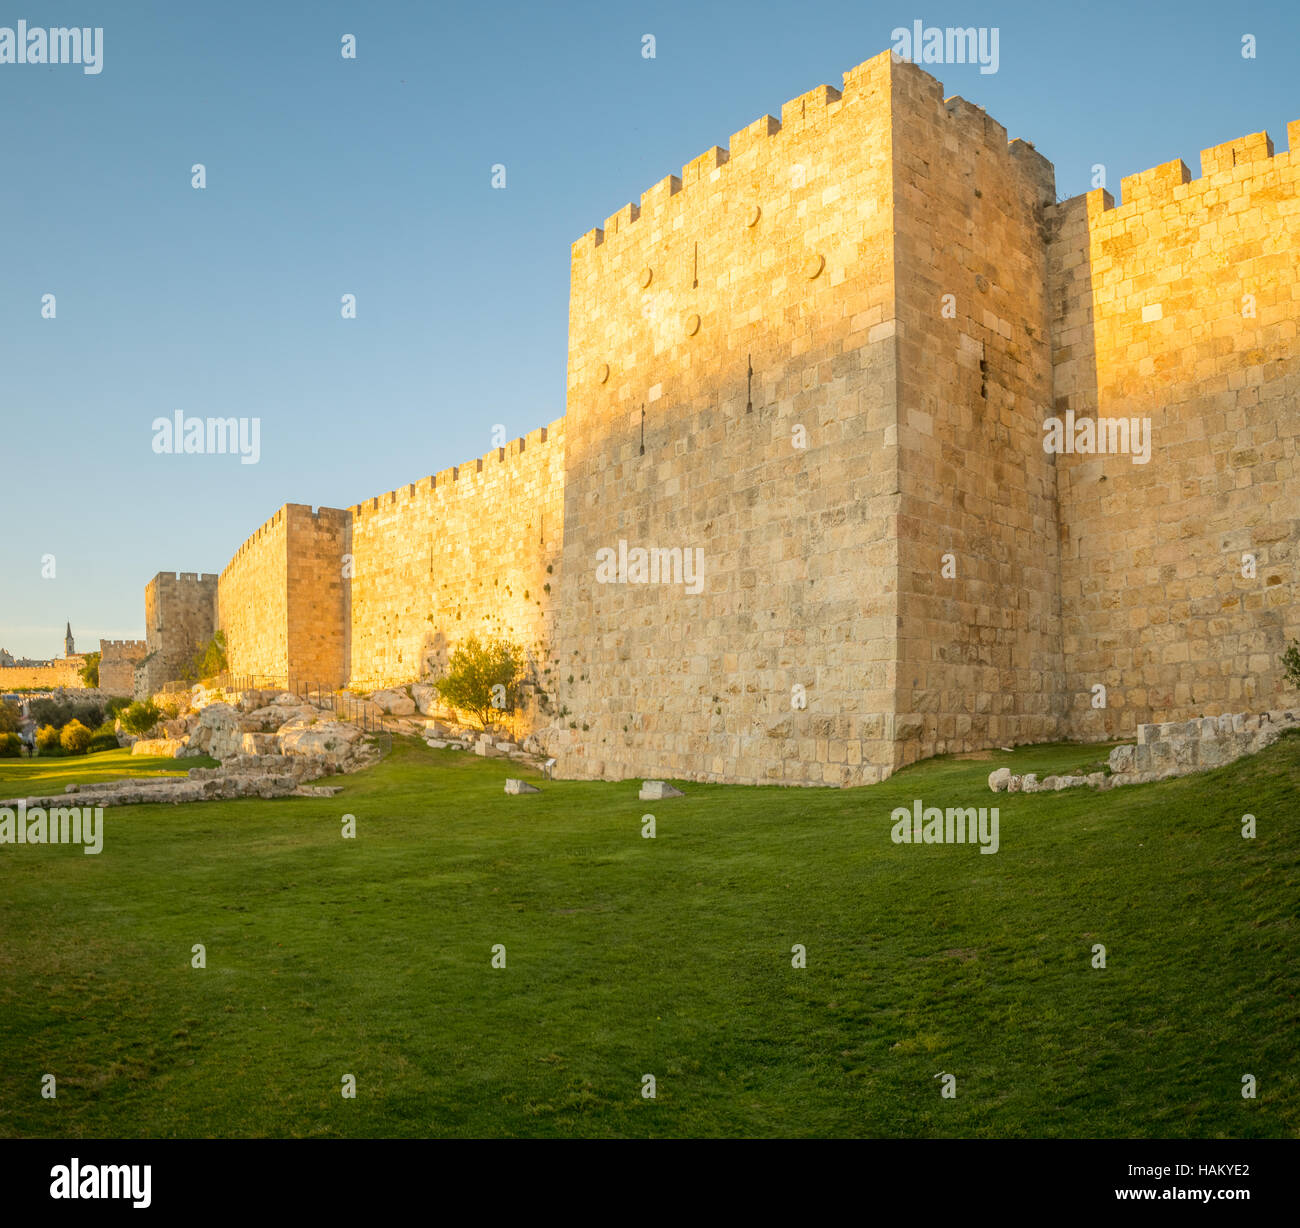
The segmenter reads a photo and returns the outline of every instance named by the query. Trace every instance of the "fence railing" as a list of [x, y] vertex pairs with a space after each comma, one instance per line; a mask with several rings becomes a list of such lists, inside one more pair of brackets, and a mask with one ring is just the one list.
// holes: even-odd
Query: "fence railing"
[[[383, 716], [372, 702], [348, 693], [325, 681], [296, 675], [280, 675], [238, 674], [226, 671], [201, 681], [206, 688], [228, 691], [267, 690], [285, 692], [316, 706], [331, 709], [336, 719], [352, 723], [367, 732], [381, 733]], [[195, 683], [171, 683], [163, 688], [167, 694], [190, 690]]]

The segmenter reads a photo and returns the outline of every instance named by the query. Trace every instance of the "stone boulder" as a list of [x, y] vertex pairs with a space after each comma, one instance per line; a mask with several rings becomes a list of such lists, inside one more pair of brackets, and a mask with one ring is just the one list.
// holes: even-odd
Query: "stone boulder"
[[642, 785], [638, 795], [640, 800], [660, 800], [684, 796], [684, 793], [663, 781], [655, 780], [645, 780]]
[[242, 751], [243, 716], [237, 709], [226, 703], [211, 703], [202, 708], [199, 719], [189, 740], [191, 746], [208, 755], [219, 760], [225, 760]]
[[132, 746], [132, 756], [136, 755], [171, 758], [177, 758], [186, 747], [186, 743], [182, 739], [168, 738], [159, 739], [139, 739]]
[[507, 779], [505, 783], [505, 793], [512, 795], [538, 794], [540, 790], [534, 786], [522, 780], [516, 779]]
[[441, 708], [441, 699], [436, 689], [431, 683], [414, 683], [410, 689], [416, 709], [420, 714], [428, 716], [437, 711]]
[[1114, 747], [1110, 752], [1108, 758], [1108, 765], [1113, 773], [1121, 774], [1135, 770], [1136, 745], [1130, 744], [1125, 744]]
[[416, 703], [405, 690], [393, 689], [375, 691], [369, 697], [370, 701], [376, 704], [384, 713], [395, 716], [408, 716], [414, 714], [416, 710]]
[[238, 705], [242, 712], [250, 713], [262, 709], [273, 702], [277, 692], [251, 688], [242, 692], [239, 697]]
[[988, 785], [991, 790], [997, 792], [1007, 791], [1012, 774], [1009, 768], [1004, 767], [995, 770], [988, 775]]
[[282, 756], [319, 756], [328, 763], [341, 766], [353, 760], [361, 749], [365, 734], [355, 725], [323, 719], [299, 718], [286, 723], [274, 737]]

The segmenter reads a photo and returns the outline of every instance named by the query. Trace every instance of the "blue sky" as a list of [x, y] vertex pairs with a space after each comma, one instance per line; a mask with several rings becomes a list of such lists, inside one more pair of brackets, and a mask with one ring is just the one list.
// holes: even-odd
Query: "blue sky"
[[[143, 636], [143, 586], [158, 570], [219, 571], [242, 540], [286, 501], [343, 507], [488, 451], [496, 422], [513, 438], [564, 413], [569, 244], [653, 183], [766, 112], [889, 47], [893, 28], [912, 24], [998, 27], [999, 72], [952, 64], [928, 69], [1054, 161], [1061, 197], [1087, 190], [1093, 163], [1104, 162], [1113, 192], [1122, 176], [1180, 156], [1199, 174], [1199, 149], [1266, 127], [1282, 151], [1288, 121], [1300, 118], [1300, 7], [1295, 2], [1044, 5], [1040, 3], [671, 3], [454, 6], [407, 2], [184, 5], [68, 0], [0, 8], [0, 24], [103, 26], [103, 70], [0, 63], [5, 156], [0, 192], [0, 459], [8, 493], [0, 550], [0, 644], [18, 655], [58, 656], [69, 618], [83, 650], [105, 639]], [[151, 422], [175, 414], [261, 418], [261, 461], [153, 453]], [[340, 318], [342, 294], [357, 295], [357, 319]], [[340, 57], [341, 37], [356, 35], [357, 60]], [[191, 188], [192, 164], [206, 165], [207, 189]], [[56, 294], [57, 318], [41, 319], [42, 295]], [[1257, 59], [1240, 56], [1244, 33], [1257, 36]], [[506, 190], [491, 189], [494, 163], [506, 165]], [[656, 58], [641, 57], [643, 34], [656, 36]], [[55, 556], [55, 578], [42, 578], [42, 555]]]

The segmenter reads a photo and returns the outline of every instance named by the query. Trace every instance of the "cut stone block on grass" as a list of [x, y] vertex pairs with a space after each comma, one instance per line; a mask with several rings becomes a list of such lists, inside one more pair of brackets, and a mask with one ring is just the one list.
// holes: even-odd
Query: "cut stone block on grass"
[[505, 783], [505, 792], [512, 795], [535, 794], [540, 792], [539, 789], [524, 781], [516, 779], [507, 779]]
[[639, 795], [640, 800], [659, 800], [684, 796], [683, 792], [662, 781], [656, 780], [647, 780], [642, 783]]

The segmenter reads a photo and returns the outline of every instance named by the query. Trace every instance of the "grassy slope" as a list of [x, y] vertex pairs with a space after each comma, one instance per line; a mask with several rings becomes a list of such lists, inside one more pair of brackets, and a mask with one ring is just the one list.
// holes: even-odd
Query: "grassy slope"
[[189, 768], [217, 766], [216, 761], [204, 756], [181, 760], [149, 756], [133, 756], [128, 747], [81, 756], [39, 756], [33, 760], [18, 758], [0, 759], [0, 797], [61, 793], [69, 783], [86, 784], [135, 777], [183, 776]]
[[[1295, 1136], [1300, 1130], [1297, 1042], [1300, 738], [1292, 736], [1260, 756], [1203, 776], [1098, 794], [992, 795], [983, 782], [993, 766], [1064, 768], [1099, 758], [1097, 748], [1032, 748], [982, 761], [949, 759], [918, 765], [871, 789], [840, 791], [688, 785], [686, 798], [642, 804], [632, 784], [543, 782], [539, 796], [505, 797], [501, 782], [520, 768], [404, 742], [377, 768], [347, 780], [341, 797], [115, 809], [106, 816], [105, 852], [94, 858], [68, 848], [0, 848], [0, 1133], [54, 1135], [970, 1135]], [[890, 809], [919, 797], [928, 805], [1000, 805], [1002, 852], [890, 843]], [[937, 1072], [958, 1075], [958, 1098], [941, 1100]], [[1249, 810], [1259, 821], [1258, 839], [1242, 840], [1239, 816]], [[358, 816], [359, 839], [339, 838], [343, 812]], [[38, 1096], [45, 1071], [59, 1077], [57, 1101]], [[1243, 1073], [1258, 1076], [1258, 1100], [1240, 1098]], [[657, 815], [658, 839], [639, 838], [643, 813]], [[791, 944], [807, 945], [808, 969], [791, 969]], [[640, 1098], [643, 1073], [657, 1075], [658, 1100]], [[492, 944], [507, 945], [508, 969], [490, 968]], [[1092, 943], [1106, 944], [1108, 968], [1090, 968]], [[195, 942], [207, 944], [207, 970], [189, 967]], [[358, 1077], [356, 1100], [338, 1095], [344, 1072]]]

